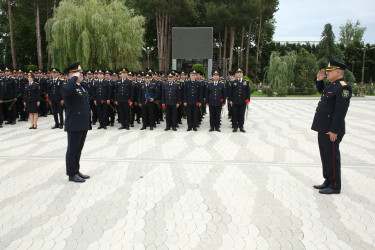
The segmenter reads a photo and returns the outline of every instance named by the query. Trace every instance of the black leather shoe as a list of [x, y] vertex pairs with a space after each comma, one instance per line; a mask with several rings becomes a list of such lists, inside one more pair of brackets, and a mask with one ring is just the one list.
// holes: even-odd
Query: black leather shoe
[[29, 127], [29, 129], [34, 129], [33, 125], [32, 127]]
[[246, 133], [246, 131], [242, 128], [240, 128], [240, 131], [244, 133]]
[[173, 131], [177, 131], [176, 127], [173, 127], [172, 129]]
[[341, 191], [337, 189], [333, 189], [329, 187], [326, 188], [321, 190], [320, 189], [319, 193], [324, 194], [339, 194], [340, 192]]
[[232, 132], [237, 132], [237, 128], [233, 128]]
[[59, 125], [54, 125], [56, 126], [51, 127], [51, 129], [55, 129], [59, 128]]
[[216, 128], [217, 133], [218, 132], [220, 132], [222, 131], [218, 128]]
[[92, 122], [92, 125], [96, 125], [96, 122]]
[[179, 121], [178, 124], [182, 124], [182, 121]]
[[145, 127], [141, 127], [140, 130], [145, 130], [147, 128]]
[[130, 127], [134, 127], [134, 124], [131, 124]]
[[63, 129], [63, 125], [59, 125], [59, 128], [62, 129]]
[[125, 128], [126, 130], [130, 130], [129, 126], [126, 126]]
[[14, 121], [10, 124], [13, 125], [17, 124], [16, 123], [16, 121]]
[[91, 177], [89, 175], [85, 175], [80, 172], [78, 172], [77, 175], [83, 179], [88, 179]]
[[164, 131], [167, 131], [171, 129], [168, 127], [164, 129], [166, 130]]
[[119, 130], [124, 129], [126, 128], [124, 126], [120, 126], [122, 127], [118, 128]]
[[150, 126], [150, 130], [153, 130], [153, 126]]
[[195, 131], [197, 131], [197, 128], [195, 127], [192, 129]]
[[318, 185], [317, 185], [312, 186], [316, 189], [324, 189], [328, 187], [327, 185], [323, 183], [324, 184]]
[[75, 176], [69, 176], [69, 181], [77, 182], [81, 183], [86, 181], [77, 174], [73, 175]]
[[214, 130], [212, 127], [209, 131], [209, 132], [213, 132]]
[[12, 123], [8, 121], [6, 122], [4, 123], [6, 124], [10, 124]]
[[103, 126], [103, 129], [107, 129], [107, 126]]
[[188, 127], [187, 131], [191, 131], [193, 129], [190, 127]]
[[114, 125], [114, 123], [110, 123], [110, 126], [113, 127]]
[[100, 125], [97, 129], [102, 129], [104, 127]]

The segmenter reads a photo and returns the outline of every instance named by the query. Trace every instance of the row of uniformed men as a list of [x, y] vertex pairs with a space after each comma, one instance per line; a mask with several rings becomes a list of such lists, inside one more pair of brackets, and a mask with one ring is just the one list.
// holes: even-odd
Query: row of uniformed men
[[[229, 101], [230, 113], [233, 113], [232, 124], [234, 133], [238, 128], [245, 133], [243, 128], [245, 109], [250, 100], [250, 89], [249, 82], [243, 79], [243, 72], [241, 68], [236, 69], [229, 81], [224, 81], [220, 76], [220, 70], [216, 69], [212, 72], [213, 78], [207, 82], [204, 78], [203, 73], [195, 70], [189, 72], [179, 71], [169, 71], [164, 79], [163, 72], [157, 72], [150, 69], [145, 72], [132, 72], [124, 68], [119, 71], [120, 78], [110, 70], [86, 71], [86, 77], [82, 83], [90, 97], [90, 106], [92, 110], [92, 121], [94, 125], [98, 119], [100, 124], [98, 128], [106, 128], [107, 124], [113, 125], [115, 118], [115, 112], [118, 111], [119, 118], [121, 125], [120, 129], [129, 129], [129, 126], [134, 126], [135, 119], [139, 122], [142, 115], [142, 130], [148, 127], [152, 130], [163, 118], [163, 109], [165, 110], [167, 122], [165, 130], [176, 129], [181, 122], [182, 115], [187, 115], [188, 131], [192, 130], [196, 131], [205, 112], [206, 104], [210, 110], [210, 131], [216, 130], [220, 132], [220, 118], [221, 110], [227, 100]], [[55, 119], [55, 128], [63, 127], [63, 102], [59, 89], [64, 82], [58, 69], [52, 68], [50, 78], [44, 78], [41, 71], [36, 72], [42, 91], [41, 101], [47, 101], [51, 105]], [[15, 85], [21, 90], [23, 83], [22, 71], [17, 71], [13, 78]], [[13, 95], [18, 96], [16, 87]], [[8, 120], [8, 123], [15, 123], [15, 120]], [[12, 72], [7, 68], [5, 72]], [[20, 106], [24, 103], [20, 100]], [[22, 108], [17, 110], [21, 113]], [[21, 116], [21, 120], [26, 118]]]

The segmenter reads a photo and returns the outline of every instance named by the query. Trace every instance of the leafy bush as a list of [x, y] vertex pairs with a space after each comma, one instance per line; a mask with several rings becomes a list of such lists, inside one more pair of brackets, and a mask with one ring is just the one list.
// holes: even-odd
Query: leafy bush
[[251, 92], [252, 94], [255, 90], [255, 86], [253, 82], [252, 82], [248, 76], [244, 76], [243, 78], [248, 81], [249, 81]]
[[27, 67], [27, 71], [31, 70], [36, 71], [34, 70], [38, 70], [38, 66], [36, 65], [28, 65]]
[[205, 76], [206, 72], [206, 71], [202, 64], [194, 64], [192, 68], [193, 69], [202, 71]]

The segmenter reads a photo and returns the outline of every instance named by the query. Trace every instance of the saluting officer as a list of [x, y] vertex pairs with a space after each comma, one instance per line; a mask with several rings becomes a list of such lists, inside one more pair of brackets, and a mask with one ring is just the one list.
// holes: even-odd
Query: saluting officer
[[165, 131], [169, 131], [172, 126], [173, 131], [177, 131], [177, 109], [180, 105], [181, 99], [181, 91], [180, 86], [175, 80], [175, 76], [173, 72], [168, 72], [167, 75], [167, 82], [163, 84], [161, 99], [163, 107], [166, 111], [166, 126]]
[[50, 70], [52, 77], [47, 83], [47, 94], [46, 96], [49, 100], [49, 104], [51, 105], [54, 118], [55, 124], [52, 128], [53, 129], [59, 128], [62, 129], [63, 127], [63, 108], [64, 102], [61, 93], [60, 89], [63, 84], [63, 81], [58, 77], [60, 72], [58, 68], [53, 68]]
[[203, 97], [203, 93], [202, 88], [200, 81], [197, 80], [197, 71], [193, 69], [190, 73], [190, 79], [189, 79], [185, 81], [183, 95], [184, 105], [187, 109], [187, 121], [188, 127], [187, 131], [191, 131], [192, 129], [197, 132], [197, 129], [199, 121], [199, 109], [201, 105]]
[[69, 181], [78, 182], [85, 182], [90, 176], [82, 174], [80, 171], [80, 160], [81, 154], [87, 135], [87, 131], [91, 129], [90, 116], [89, 99], [87, 91], [80, 84], [83, 78], [82, 69], [79, 62], [78, 62], [65, 69], [65, 73], [69, 73], [69, 80], [61, 87], [61, 91], [66, 107], [65, 131], [67, 131], [68, 139], [68, 143], [66, 157], [66, 173], [69, 177]]
[[[352, 95], [352, 89], [344, 79], [344, 71], [347, 66], [340, 62], [330, 60], [327, 69], [320, 70], [315, 81], [318, 92], [322, 94], [321, 99], [317, 106], [311, 130], [318, 131], [318, 141], [323, 171], [323, 176], [325, 180], [322, 185], [314, 185], [314, 188], [319, 189], [321, 194], [336, 194], [340, 193], [341, 187], [341, 160], [339, 148], [339, 145], [345, 133], [345, 119], [350, 103], [350, 99]], [[329, 82], [326, 85], [323, 81], [326, 77]]]
[[17, 101], [18, 91], [15, 79], [11, 76], [11, 70], [10, 68], [6, 68], [4, 69], [5, 75], [2, 79], [3, 87], [3, 96], [1, 100], [2, 100], [4, 104], [3, 105], [5, 110], [4, 114], [6, 111], [8, 121], [4, 124], [9, 124], [13, 125], [16, 124], [16, 103]]
[[124, 129], [129, 130], [130, 116], [130, 107], [133, 103], [133, 98], [134, 92], [132, 84], [132, 81], [128, 79], [128, 69], [123, 67], [120, 71], [120, 79], [116, 81], [115, 86], [115, 104], [118, 105], [118, 112], [121, 125], [122, 126], [118, 129]]
[[236, 79], [230, 82], [229, 93], [230, 91], [229, 98], [229, 102], [232, 108], [232, 116], [233, 132], [237, 132], [238, 127], [241, 132], [246, 132], [243, 127], [244, 123], [245, 111], [250, 101], [250, 87], [249, 82], [243, 79], [243, 71], [240, 67], [235, 70], [235, 75]]
[[94, 104], [96, 105], [98, 113], [98, 117], [100, 125], [99, 125], [98, 129], [107, 129], [108, 117], [108, 106], [110, 103], [110, 89], [109, 82], [105, 80], [104, 79], [104, 74], [103, 70], [99, 69], [97, 72], [98, 76], [98, 80], [94, 83], [94, 87], [93, 94]]
[[210, 120], [210, 129], [209, 131], [211, 132], [215, 130], [221, 133], [220, 126], [221, 112], [222, 108], [225, 104], [226, 93], [224, 81], [220, 80], [220, 70], [218, 69], [214, 69], [212, 73], [213, 76], [211, 81], [208, 82], [206, 89], [206, 98], [207, 106], [209, 106]]

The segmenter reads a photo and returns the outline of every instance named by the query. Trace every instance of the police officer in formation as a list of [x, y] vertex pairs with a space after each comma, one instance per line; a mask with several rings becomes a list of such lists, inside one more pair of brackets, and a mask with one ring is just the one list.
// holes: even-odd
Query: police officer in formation
[[161, 100], [164, 110], [165, 108], [166, 114], [166, 126], [165, 131], [169, 131], [172, 127], [173, 131], [177, 131], [177, 109], [180, 105], [182, 95], [180, 86], [175, 79], [175, 75], [176, 74], [171, 71], [167, 73], [167, 82], [164, 83], [162, 87], [162, 91]]
[[188, 127], [187, 131], [191, 131], [192, 129], [197, 132], [197, 129], [199, 121], [199, 109], [202, 104], [203, 95], [203, 91], [202, 86], [200, 81], [198, 81], [197, 76], [198, 72], [196, 70], [192, 70], [190, 73], [190, 79], [189, 79], [184, 82], [183, 97], [184, 106], [186, 107], [187, 113], [187, 121]]
[[61, 93], [61, 86], [63, 85], [64, 81], [61, 79], [59, 79], [59, 74], [60, 72], [58, 68], [53, 68], [52, 67], [51, 72], [52, 77], [47, 82], [47, 93], [46, 98], [50, 99], [49, 100], [49, 104], [51, 105], [52, 111], [54, 117], [55, 125], [51, 128], [54, 129], [58, 128], [62, 129], [64, 124], [63, 111], [64, 102]]
[[110, 83], [106, 80], [104, 80], [104, 71], [100, 69], [98, 71], [97, 69], [98, 80], [96, 80], [94, 84], [93, 95], [94, 102], [97, 108], [99, 122], [100, 124], [98, 128], [99, 129], [107, 129], [108, 121], [108, 105], [110, 104], [111, 92], [111, 88]]
[[[16, 124], [16, 108], [17, 104], [16, 104], [18, 97], [18, 91], [15, 79], [11, 76], [12, 72], [13, 71], [9, 68], [4, 68], [5, 75], [1, 80], [1, 88], [0, 99], [3, 104], [4, 114], [6, 115], [7, 121], [5, 124], [9, 124], [13, 125]], [[2, 125], [2, 121], [0, 121], [1, 123]]]
[[17, 104], [16, 109], [17, 115], [20, 119], [17, 121], [27, 121], [28, 119], [27, 113], [25, 112], [24, 101], [24, 93], [25, 87], [28, 82], [27, 78], [24, 77], [24, 73], [22, 70], [18, 69], [19, 70], [14, 70], [15, 79], [17, 87], [18, 93], [17, 100]]
[[41, 99], [41, 90], [40, 86], [37, 81], [35, 83], [34, 74], [29, 72], [28, 77], [28, 82], [25, 87], [24, 92], [24, 100], [25, 112], [29, 114], [29, 118], [31, 125], [32, 126], [28, 129], [37, 129], [37, 124], [39, 112], [40, 103]]
[[238, 128], [239, 128], [241, 132], [246, 132], [243, 127], [244, 126], [245, 114], [246, 108], [248, 107], [250, 100], [250, 86], [248, 81], [243, 78], [243, 71], [240, 67], [235, 70], [235, 80], [229, 82], [228, 91], [229, 92], [228, 97], [229, 103], [232, 108], [232, 120], [233, 132], [237, 132]]
[[[339, 194], [341, 189], [341, 159], [339, 147], [341, 141], [345, 133], [345, 118], [349, 107], [352, 94], [352, 89], [348, 83], [344, 80], [344, 70], [348, 67], [344, 64], [333, 60], [330, 60], [326, 70], [323, 69], [318, 72], [317, 77], [315, 81], [318, 92], [322, 94], [321, 99], [316, 109], [312, 126], [312, 130], [318, 132], [318, 141], [322, 165], [324, 182], [320, 185], [314, 185], [314, 188], [319, 189], [321, 194]], [[324, 81], [325, 77], [328, 81], [327, 85]]]
[[124, 129], [129, 130], [130, 118], [130, 108], [133, 104], [134, 94], [134, 90], [132, 81], [128, 79], [128, 70], [127, 68], [123, 68], [120, 72], [120, 79], [115, 82], [115, 104], [117, 105], [118, 109], [119, 118], [121, 125], [122, 126], [118, 129]]
[[144, 77], [145, 81], [141, 85], [138, 91], [138, 103], [142, 110], [142, 124], [141, 131], [147, 128], [149, 126], [152, 131], [155, 126], [156, 128], [155, 117], [155, 103], [154, 103], [158, 98], [159, 93], [159, 89], [156, 83], [152, 81], [152, 73], [147, 72]]
[[220, 79], [220, 69], [215, 69], [212, 73], [213, 77], [207, 84], [205, 96], [206, 96], [206, 104], [209, 108], [210, 118], [210, 132], [215, 131], [221, 132], [220, 128], [221, 116], [221, 112], [222, 108], [225, 104], [226, 97], [226, 93], [225, 82]]

